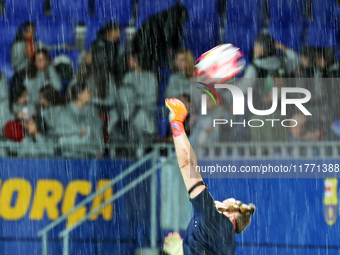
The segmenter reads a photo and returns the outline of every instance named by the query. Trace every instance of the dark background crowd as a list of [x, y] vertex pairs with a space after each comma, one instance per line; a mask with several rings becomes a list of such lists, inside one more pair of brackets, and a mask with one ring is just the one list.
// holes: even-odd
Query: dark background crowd
[[[269, 109], [272, 104], [272, 87], [305, 87], [311, 92], [312, 98], [306, 106], [313, 116], [306, 116], [296, 109], [290, 109], [284, 119], [296, 119], [299, 124], [292, 128], [279, 127], [246, 128], [222, 126], [215, 129], [204, 124], [211, 118], [218, 118], [238, 120], [239, 116], [232, 116], [231, 100], [225, 95], [226, 104], [222, 107], [208, 102], [209, 117], [190, 113], [186, 121], [186, 127], [194, 142], [267, 142], [339, 140], [340, 134], [339, 76], [340, 70], [337, 54], [337, 31], [339, 7], [336, 1], [329, 1], [323, 9], [321, 1], [264, 1], [240, 2], [224, 0], [208, 1], [176, 1], [172, 4], [143, 17], [144, 9], [151, 6], [153, 1], [131, 1], [131, 17], [128, 23], [110, 19], [96, 16], [96, 8], [88, 6], [89, 16], [76, 21], [79, 29], [101, 19], [101, 26], [94, 32], [96, 38], [83, 47], [63, 41], [54, 45], [41, 40], [37, 37], [40, 22], [30, 19], [20, 22], [7, 50], [12, 70], [0, 73], [0, 108], [2, 113], [0, 117], [1, 135], [2, 140], [16, 146], [5, 153], [10, 156], [33, 157], [40, 154], [55, 156], [104, 158], [107, 154], [107, 147], [120, 144], [140, 146], [142, 151], [154, 142], [172, 141], [163, 99], [175, 96], [187, 105], [188, 110], [198, 105], [190, 96], [190, 88], [197, 85], [193, 73], [196, 57], [220, 43], [233, 43], [244, 52], [247, 63], [244, 73], [234, 82], [246, 93], [246, 87], [253, 87], [256, 109]], [[283, 119], [279, 110], [269, 116], [254, 116], [248, 111], [244, 119]], [[45, 6], [45, 15], [52, 11], [51, 6]], [[44, 31], [53, 37], [54, 30]], [[50, 18], [52, 23], [59, 20], [54, 17]], [[69, 16], [58, 18], [68, 20]], [[9, 17], [10, 21], [19, 17]]]

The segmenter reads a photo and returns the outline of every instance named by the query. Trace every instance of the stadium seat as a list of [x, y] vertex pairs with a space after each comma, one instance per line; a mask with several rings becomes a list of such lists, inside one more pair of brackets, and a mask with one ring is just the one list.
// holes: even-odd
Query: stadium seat
[[250, 59], [250, 57], [254, 42], [258, 34], [260, 34], [259, 26], [255, 23], [251, 23], [253, 24], [228, 24], [226, 28], [225, 29], [225, 33], [224, 42], [227, 43], [231, 43], [240, 48], [244, 55], [248, 63]]
[[227, 0], [227, 21], [228, 23], [239, 24], [253, 22], [262, 22], [261, 20], [263, 19], [261, 15], [262, 1], [246, 0], [242, 1], [238, 0]]
[[129, 22], [131, 17], [132, 11], [132, 0], [108, 0], [104, 1], [95, 1], [95, 18], [104, 21], [114, 21], [118, 22], [122, 25], [127, 25]]
[[207, 51], [219, 44], [219, 29], [218, 24], [215, 20], [210, 22], [195, 23], [188, 22], [185, 27], [183, 33], [184, 47], [190, 49], [193, 53], [196, 58], [197, 58], [202, 54]]
[[17, 32], [18, 27], [20, 26], [21, 22], [17, 22], [1, 20], [0, 23], [0, 30], [2, 34], [1, 38], [0, 39], [0, 45], [2, 48], [4, 47], [9, 49], [14, 39]]
[[327, 24], [332, 23], [336, 21], [339, 18], [340, 8], [336, 3], [336, 0], [326, 0], [328, 1], [322, 0], [313, 0], [312, 4], [312, 8], [313, 22], [311, 23], [318, 22], [316, 23]]
[[182, 4], [186, 6], [188, 10], [189, 14], [189, 17], [190, 21], [201, 22], [207, 20], [211, 20], [209, 21], [216, 19], [218, 16], [217, 8], [218, 4], [218, 0], [182, 0]]
[[136, 26], [138, 27], [149, 17], [155, 14], [165, 10], [176, 4], [177, 0], [166, 0], [168, 1], [160, 0], [139, 0], [138, 3], [138, 13], [136, 22]]
[[36, 22], [36, 37], [44, 43], [49, 45], [53, 45], [64, 44], [73, 45], [74, 43], [74, 27], [72, 22], [66, 21], [55, 21], [52, 19], [41, 19]]
[[53, 17], [64, 20], [72, 20], [79, 21], [83, 22], [87, 20], [89, 12], [89, 1], [87, 0], [55, 0], [51, 1], [51, 13]]
[[231, 43], [239, 47], [244, 54], [248, 63], [250, 58], [250, 54], [253, 47], [254, 42], [258, 34], [260, 34], [263, 26], [263, 18], [261, 15], [262, 1], [244, 0], [246, 1], [231, 0], [227, 0], [227, 20], [225, 29], [224, 42], [227, 43]]
[[331, 47], [335, 49], [338, 36], [336, 25], [331, 23], [327, 24], [322, 24], [318, 22], [312, 22], [310, 25], [309, 39], [309, 43], [311, 46], [322, 47]]
[[44, 1], [38, 0], [6, 0], [5, 2], [5, 6], [6, 16], [10, 19], [21, 19], [19, 20], [35, 19], [38, 17], [42, 17], [44, 14]]
[[270, 0], [269, 3], [270, 14], [270, 18], [271, 22], [286, 21], [290, 22], [298, 20], [301, 20], [303, 17], [302, 7], [304, 1], [300, 0]]
[[293, 23], [287, 23], [283, 21], [271, 22], [270, 21], [269, 28], [269, 32], [271, 36], [275, 39], [275, 41], [279, 42], [287, 46], [288, 47], [298, 51], [300, 50], [301, 42], [302, 20], [297, 20]]
[[105, 23], [104, 21], [91, 19], [91, 20], [87, 22], [86, 40], [85, 43], [86, 49], [88, 49], [88, 51], [91, 44], [95, 39], [96, 41], [97, 35], [97, 31], [102, 27], [106, 24]]
[[189, 14], [189, 20], [186, 24], [183, 35], [184, 39], [184, 46], [191, 49], [196, 58], [205, 52], [209, 50], [219, 44], [219, 20], [217, 12], [217, 0], [183, 0], [182, 4], [186, 6], [188, 10]]
[[14, 69], [12, 68], [10, 58], [9, 51], [6, 47], [6, 49], [1, 49], [0, 52], [0, 69], [7, 77], [9, 82], [14, 74]]
[[270, 16], [269, 33], [273, 36], [275, 40], [282, 43], [287, 46], [296, 50], [300, 50], [301, 35], [303, 18], [303, 14], [302, 10], [303, 2], [300, 0], [270, 0], [269, 4], [270, 12]]

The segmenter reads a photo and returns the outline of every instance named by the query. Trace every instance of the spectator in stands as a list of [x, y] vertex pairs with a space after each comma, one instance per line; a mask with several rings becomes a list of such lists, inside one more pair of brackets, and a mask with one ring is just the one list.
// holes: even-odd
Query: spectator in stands
[[[280, 73], [286, 77], [294, 77], [295, 71], [299, 66], [299, 56], [292, 50], [281, 44], [276, 42], [269, 34], [263, 34], [258, 36], [255, 42], [253, 50], [252, 62], [246, 69], [243, 78], [236, 84], [241, 88], [244, 93], [246, 93], [248, 87], [252, 87], [255, 83], [255, 78], [266, 78], [274, 72], [276, 73]], [[283, 56], [282, 58], [277, 55], [278, 50], [283, 52]]]
[[336, 54], [334, 50], [332, 48], [328, 47], [326, 48], [320, 48], [317, 50], [316, 59], [316, 64], [318, 69], [317, 72], [317, 77], [328, 78], [336, 78], [340, 77], [340, 66], [337, 60]]
[[[324, 131], [319, 123], [313, 120], [311, 117], [303, 115], [304, 114], [299, 113], [292, 116], [291, 119], [296, 120], [296, 122], [292, 121], [289, 125], [292, 126], [288, 129], [290, 129], [290, 140], [293, 141], [318, 141], [322, 140], [324, 133]], [[295, 125], [297, 121], [298, 125]]]
[[[113, 109], [110, 114], [110, 116], [119, 116], [110, 121], [110, 126], [111, 142], [135, 142], [146, 143], [151, 142], [155, 138], [156, 132], [155, 114], [156, 108], [158, 86], [156, 77], [153, 73], [144, 70], [140, 63], [144, 63], [135, 55], [131, 55], [129, 58], [129, 64], [131, 71], [124, 76], [123, 81], [123, 86], [117, 90], [117, 96], [118, 100], [117, 104], [119, 111], [117, 114], [117, 109]], [[113, 120], [117, 120], [114, 124]]]
[[195, 62], [193, 54], [190, 50], [179, 50], [176, 55], [175, 60], [173, 64], [172, 73], [170, 77], [169, 83], [166, 89], [165, 98], [174, 98], [172, 97], [178, 98], [179, 95], [190, 94], [190, 87], [194, 82], [193, 78], [193, 74]]
[[[277, 74], [266, 80], [264, 85], [257, 83], [254, 88], [253, 98], [257, 100], [253, 100], [253, 105], [255, 109], [262, 110], [271, 109], [273, 102], [272, 88], [275, 87], [278, 89], [278, 105], [277, 109], [273, 114], [261, 116], [257, 115], [252, 115], [250, 119], [257, 119], [262, 120], [265, 124], [261, 127], [257, 128], [255, 127], [251, 127], [250, 130], [251, 141], [256, 142], [282, 142], [289, 141], [289, 133], [288, 129], [279, 124], [274, 124], [274, 128], [271, 123], [266, 121], [266, 119], [276, 119], [276, 120], [281, 118], [280, 105], [280, 94], [279, 92], [281, 87], [288, 87], [284, 79]], [[261, 125], [261, 122], [255, 122], [251, 125]], [[289, 109], [288, 107], [287, 111], [289, 116]]]
[[207, 99], [207, 111], [210, 113], [206, 115], [199, 115], [190, 137], [190, 142], [193, 144], [205, 144], [211, 142], [220, 142], [220, 133], [221, 135], [220, 129], [222, 125], [216, 125], [214, 128], [212, 124], [214, 119], [225, 119], [229, 120], [229, 115], [227, 110], [223, 106], [219, 105], [215, 105], [215, 104], [212, 98], [208, 96]]
[[313, 78], [315, 74], [316, 69], [315, 71], [316, 65], [315, 67], [316, 55], [316, 47], [308, 46], [306, 46], [302, 48], [300, 55], [300, 65], [298, 69], [296, 71], [296, 77], [307, 78]]
[[12, 86], [10, 91], [9, 106], [11, 114], [13, 119], [24, 120], [30, 119], [34, 112], [34, 109], [28, 107], [28, 103], [27, 105], [28, 99], [27, 94], [27, 90], [25, 86], [21, 84], [16, 85], [18, 86]]
[[107, 112], [115, 105], [116, 101], [116, 85], [113, 76], [110, 72], [106, 72], [107, 69], [100, 64], [100, 59], [93, 57], [93, 54], [87, 53], [82, 61], [80, 65], [77, 73], [72, 80], [69, 85], [68, 90], [70, 93], [71, 88], [78, 83], [86, 83], [90, 90], [92, 95], [92, 103], [97, 106], [101, 112]]
[[62, 147], [63, 154], [64, 156], [75, 157], [94, 156], [98, 158], [102, 157], [103, 147], [102, 122], [99, 117], [99, 112], [91, 105], [91, 93], [89, 88], [83, 82], [72, 87], [70, 93], [70, 102], [62, 111], [62, 113], [56, 121], [57, 124], [55, 130], [56, 135], [60, 136], [59, 142]]
[[42, 117], [38, 115], [35, 115], [25, 122], [26, 136], [22, 141], [18, 150], [18, 157], [50, 157], [54, 155], [54, 147], [49, 144], [45, 136], [47, 132], [47, 127]]
[[46, 49], [40, 49], [36, 51], [34, 61], [29, 67], [26, 78], [24, 80], [24, 84], [27, 89], [28, 97], [28, 104], [34, 107], [35, 105], [39, 103], [39, 90], [48, 84], [52, 85], [57, 91], [61, 91], [62, 85], [61, 80], [58, 74], [53, 65], [51, 65], [51, 59], [49, 54]]
[[93, 58], [94, 62], [99, 66], [106, 72], [109, 72], [114, 75], [116, 82], [120, 81], [122, 71], [122, 60], [123, 62], [122, 48], [120, 44], [121, 33], [120, 24], [113, 22], [108, 23], [97, 32], [97, 38], [91, 45], [91, 51]]
[[39, 92], [39, 101], [41, 106], [40, 109], [40, 115], [45, 121], [46, 125], [48, 129], [47, 135], [54, 137], [56, 137], [56, 135], [55, 131], [56, 127], [59, 123], [57, 121], [60, 117], [65, 105], [67, 104], [67, 100], [65, 98], [61, 97], [58, 91], [51, 85], [45, 85], [47, 86], [41, 88]]
[[15, 71], [23, 70], [27, 68], [31, 62], [34, 62], [34, 57], [36, 53], [36, 50], [40, 48], [44, 48], [48, 50], [56, 48], [61, 49], [59, 48], [64, 48], [70, 50], [74, 48], [65, 44], [53, 46], [49, 46], [40, 41], [35, 38], [35, 24], [31, 22], [27, 21], [19, 26], [17, 33], [11, 47], [11, 53], [10, 51], [11, 61], [12, 65]]
[[322, 79], [322, 88], [325, 90], [324, 95], [320, 104], [323, 104], [326, 108], [324, 116], [322, 116], [322, 121], [326, 122], [333, 121], [340, 118], [340, 102], [338, 99], [340, 95], [340, 91], [339, 80], [336, 78], [340, 78], [340, 65], [337, 60], [336, 54], [333, 49], [329, 47], [330, 48], [319, 48], [317, 52], [316, 62], [317, 68], [316, 72], [315, 77], [320, 78], [330, 78], [328, 79]]

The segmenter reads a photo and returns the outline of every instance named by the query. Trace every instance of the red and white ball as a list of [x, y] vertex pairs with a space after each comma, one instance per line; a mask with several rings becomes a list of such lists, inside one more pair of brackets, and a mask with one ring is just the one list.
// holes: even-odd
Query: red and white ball
[[194, 77], [205, 83], [217, 83], [221, 84], [226, 82], [244, 70], [245, 64], [245, 59], [243, 54], [240, 49], [231, 44], [224, 44], [217, 46], [205, 53], [197, 59], [194, 72]]

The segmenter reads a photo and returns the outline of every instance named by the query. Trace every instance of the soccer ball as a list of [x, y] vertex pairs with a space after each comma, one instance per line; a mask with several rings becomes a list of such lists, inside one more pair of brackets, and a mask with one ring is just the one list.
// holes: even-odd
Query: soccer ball
[[231, 44], [224, 44], [217, 46], [207, 52], [203, 54], [197, 59], [194, 71], [195, 78], [205, 83], [223, 84], [224, 83], [244, 70], [245, 65], [245, 61], [244, 56], [240, 49]]

